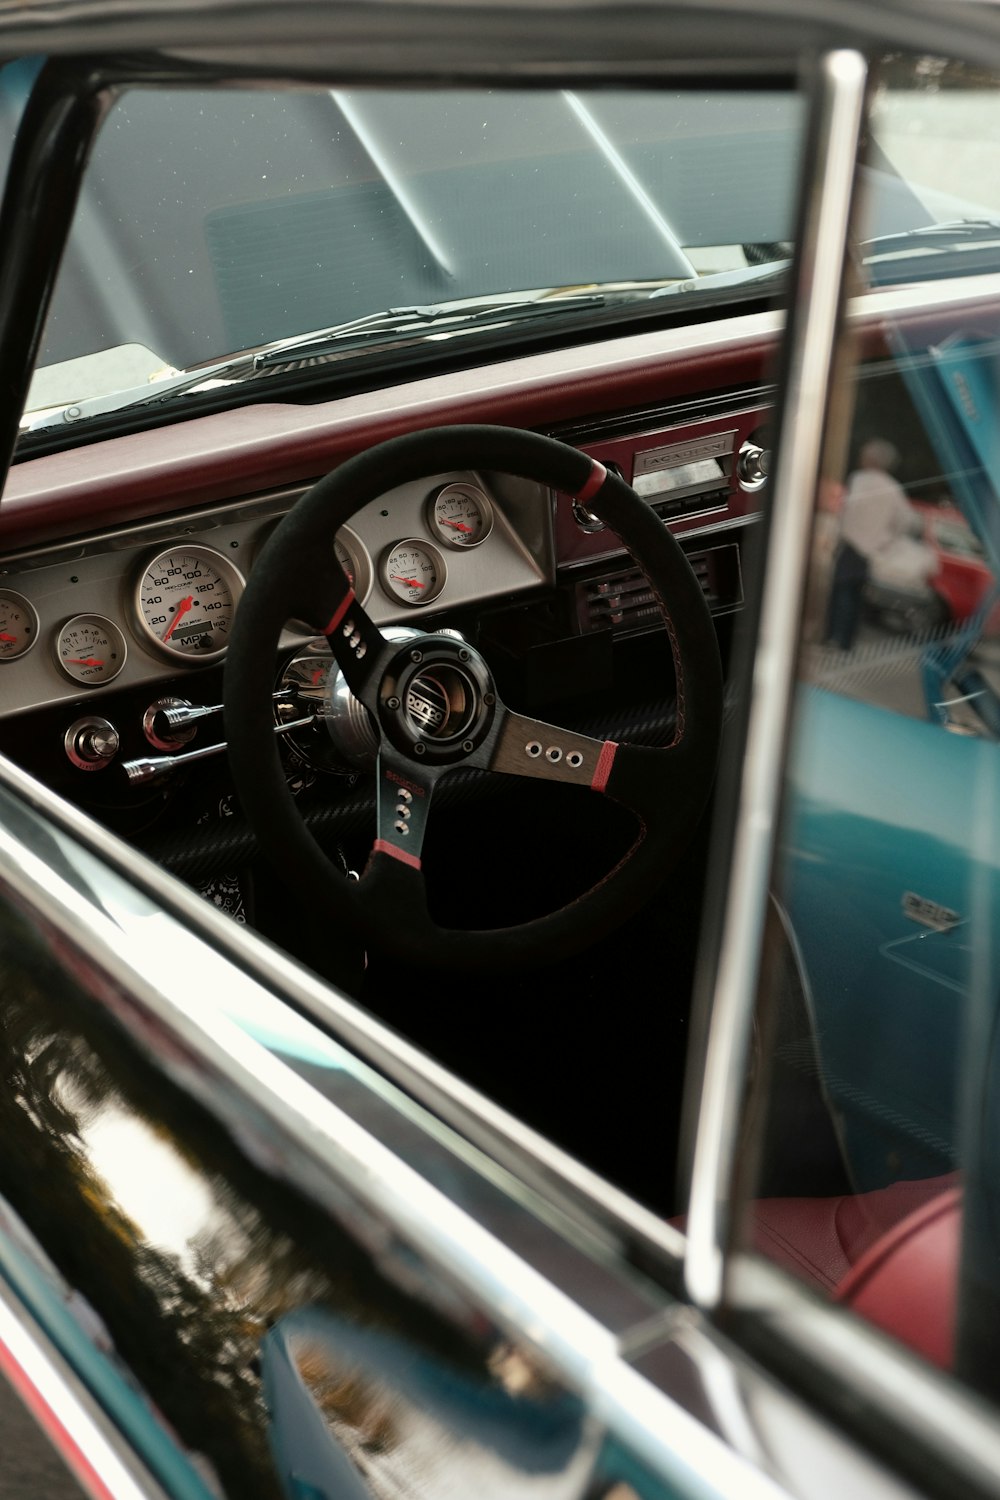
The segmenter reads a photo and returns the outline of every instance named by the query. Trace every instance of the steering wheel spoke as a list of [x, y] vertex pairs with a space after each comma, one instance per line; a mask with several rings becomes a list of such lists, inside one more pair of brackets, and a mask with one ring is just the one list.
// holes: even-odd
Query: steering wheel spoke
[[320, 632], [326, 637], [351, 692], [370, 709], [374, 710], [376, 689], [386, 662], [393, 649], [361, 604], [345, 577], [344, 590], [336, 589], [326, 624]]
[[572, 732], [507, 710], [494, 742], [488, 769], [498, 773], [584, 786], [603, 792], [618, 748], [615, 743]]
[[415, 767], [411, 761], [400, 756], [389, 745], [383, 745], [379, 753], [377, 769], [377, 834], [372, 853], [390, 857], [414, 870], [420, 870], [422, 850], [429, 809], [438, 772], [429, 767]]

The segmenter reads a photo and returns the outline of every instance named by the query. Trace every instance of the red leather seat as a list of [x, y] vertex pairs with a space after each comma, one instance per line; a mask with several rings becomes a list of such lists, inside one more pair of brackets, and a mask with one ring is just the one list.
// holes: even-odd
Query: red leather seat
[[884, 1234], [855, 1264], [835, 1291], [836, 1298], [931, 1361], [945, 1369], [953, 1365], [962, 1208], [960, 1188], [946, 1189]]
[[897, 1183], [874, 1192], [821, 1199], [763, 1199], [752, 1205], [753, 1243], [763, 1254], [850, 1307], [933, 1362], [947, 1368], [952, 1364], [961, 1220], [961, 1194], [956, 1173], [932, 1179]]

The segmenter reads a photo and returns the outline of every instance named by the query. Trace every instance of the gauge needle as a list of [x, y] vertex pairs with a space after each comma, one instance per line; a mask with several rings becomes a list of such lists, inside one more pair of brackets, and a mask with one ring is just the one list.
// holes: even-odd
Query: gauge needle
[[180, 601], [177, 607], [177, 611], [172, 622], [161, 639], [165, 642], [168, 640], [183, 617], [193, 605], [193, 596], [190, 595]]
[[471, 533], [472, 529], [470, 525], [458, 521], [441, 518], [443, 524], [451, 527], [459, 531], [467, 533]]
[[4, 632], [0, 632], [0, 642], [4, 642], [15, 643], [18, 637]]
[[391, 575], [394, 581], [399, 581], [409, 586], [422, 589], [427, 585], [414, 578], [403, 577], [399, 575]]
[[90, 657], [88, 658], [66, 659], [69, 664], [81, 665], [87, 667], [99, 667], [104, 665], [103, 660]]

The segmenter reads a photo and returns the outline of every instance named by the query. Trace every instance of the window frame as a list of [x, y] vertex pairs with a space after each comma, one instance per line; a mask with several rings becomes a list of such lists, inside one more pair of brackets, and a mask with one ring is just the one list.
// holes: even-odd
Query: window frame
[[[684, 1269], [685, 1292], [694, 1306], [923, 1491], [1000, 1495], [1000, 1440], [993, 1410], [946, 1374], [933, 1368], [844, 1308], [829, 1303], [761, 1255], [737, 1246], [738, 1158], [751, 1066], [753, 1018], [761, 976], [765, 909], [774, 872], [816, 508], [822, 477], [839, 436], [837, 386], [849, 363], [851, 267], [847, 250], [859, 198], [858, 173], [871, 96], [870, 62], [859, 52], [830, 52], [817, 59], [814, 104], [805, 156], [782, 377], [771, 501], [760, 546], [758, 616], [745, 630], [742, 682], [753, 685], [741, 720], [730, 734], [716, 814], [710, 870], [719, 883], [713, 900], [709, 893], [686, 1106], [690, 1175]], [[932, 284], [933, 298], [959, 301], [973, 293], [972, 279], [943, 293], [941, 283]], [[865, 298], [866, 309], [884, 306], [878, 294]]]

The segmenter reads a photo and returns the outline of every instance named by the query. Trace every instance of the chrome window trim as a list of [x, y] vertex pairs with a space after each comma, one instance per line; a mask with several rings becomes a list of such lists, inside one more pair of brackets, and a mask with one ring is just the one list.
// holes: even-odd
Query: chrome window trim
[[817, 63], [815, 105], [802, 177], [804, 198], [788, 328], [788, 352], [774, 474], [759, 627], [735, 829], [718, 954], [702, 954], [703, 966], [714, 982], [692, 1164], [684, 1272], [686, 1289], [694, 1304], [710, 1311], [722, 1304], [729, 1233], [729, 1195], [735, 1169], [739, 1127], [784, 766], [784, 754], [798, 651], [798, 628], [806, 584], [815, 495], [820, 473], [829, 389], [837, 351], [852, 203], [867, 84], [867, 66], [860, 53], [841, 51], [828, 54]]
[[83, 1490], [97, 1500], [170, 1500], [167, 1494], [135, 1452], [5, 1282], [0, 1278], [0, 1370]]
[[[88, 854], [61, 840], [62, 852], [73, 859], [72, 882], [0, 820], [0, 890], [43, 931], [56, 932], [84, 957], [103, 981], [93, 999], [108, 1010], [155, 1065], [223, 1123], [248, 1154], [338, 1218], [374, 1213], [501, 1327], [529, 1346], [587, 1402], [597, 1421], [608, 1425], [636, 1456], [686, 1493], [709, 1491], [757, 1500], [777, 1500], [784, 1490], [625, 1361], [632, 1332], [651, 1338], [649, 1321], [618, 1338], [575, 1302], [567, 1292], [523, 1259], [228, 1017], [204, 1004], [215, 978], [255, 1004], [281, 1004], [259, 984], [238, 971], [155, 902], [137, 899], [134, 883], [121, 882]], [[182, 969], [187, 948], [196, 949], [206, 984], [198, 996], [180, 987], [168, 994], [158, 957], [166, 944]]]

